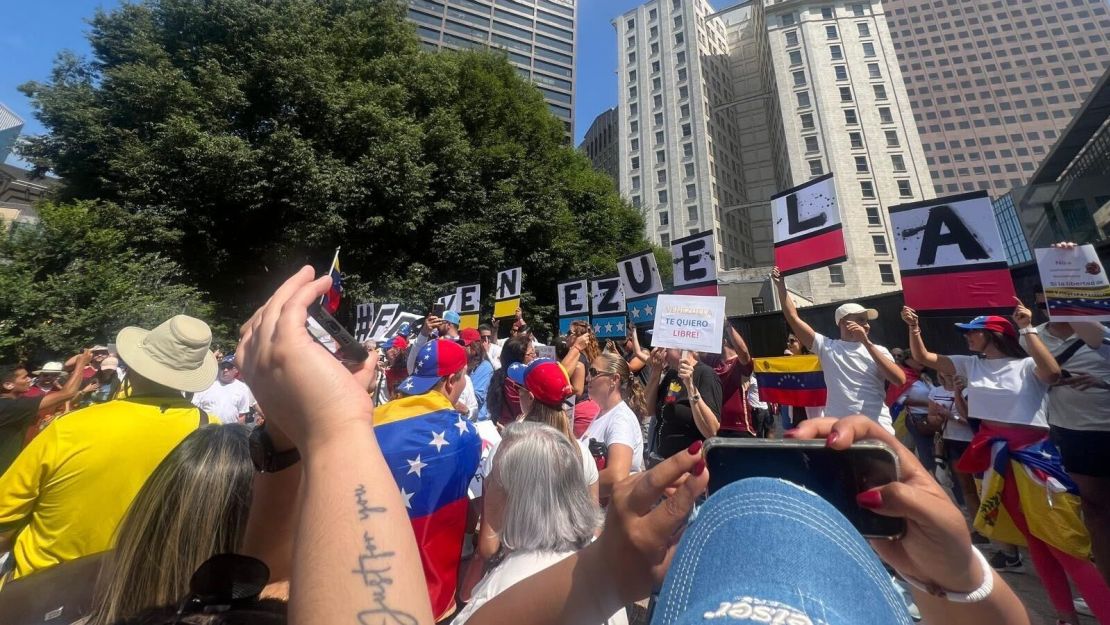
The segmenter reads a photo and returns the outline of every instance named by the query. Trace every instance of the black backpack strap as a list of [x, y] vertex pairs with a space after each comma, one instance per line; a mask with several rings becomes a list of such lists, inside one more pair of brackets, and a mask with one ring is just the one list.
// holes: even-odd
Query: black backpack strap
[[1061, 367], [1083, 347], [1085, 343], [1082, 339], [1077, 339], [1070, 343], [1065, 350], [1055, 357], [1057, 364]]

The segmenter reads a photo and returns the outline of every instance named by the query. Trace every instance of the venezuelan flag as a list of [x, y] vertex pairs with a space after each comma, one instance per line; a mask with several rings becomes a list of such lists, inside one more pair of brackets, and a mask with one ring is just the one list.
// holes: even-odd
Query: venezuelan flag
[[335, 314], [339, 307], [343, 291], [342, 280], [342, 276], [339, 263], [339, 249], [337, 248], [330, 270], [330, 275], [332, 279], [332, 284], [328, 292], [322, 297], [320, 305], [331, 314]]
[[469, 502], [467, 488], [478, 467], [482, 442], [473, 424], [452, 408], [448, 399], [438, 392], [433, 391], [426, 394], [396, 399], [379, 407], [374, 414], [374, 430], [381, 449], [404, 500], [420, 552], [433, 610], [438, 620], [454, 613], [458, 571]]
[[817, 355], [801, 355], [760, 358], [754, 358], [754, 373], [758, 386], [761, 401], [801, 407], [817, 407], [826, 405], [827, 391]]

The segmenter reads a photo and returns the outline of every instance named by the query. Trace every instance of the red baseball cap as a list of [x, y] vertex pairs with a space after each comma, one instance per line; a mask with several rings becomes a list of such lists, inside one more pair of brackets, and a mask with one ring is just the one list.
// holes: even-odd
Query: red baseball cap
[[459, 337], [462, 341], [464, 345], [468, 346], [473, 343], [481, 340], [481, 336], [478, 330], [474, 328], [464, 328], [459, 333]]
[[531, 364], [513, 363], [506, 374], [515, 382], [525, 387], [537, 401], [552, 406], [560, 406], [564, 400], [574, 393], [567, 373], [557, 361], [549, 358], [535, 359]]
[[956, 323], [955, 325], [960, 329], [964, 331], [977, 330], [985, 330], [998, 332], [1013, 338], [1017, 338], [1017, 333], [1010, 321], [1004, 317], [995, 315], [988, 316], [979, 316], [966, 323]]
[[436, 339], [427, 343], [420, 349], [416, 361], [414, 373], [402, 382], [399, 387], [401, 391], [409, 395], [416, 395], [426, 393], [432, 389], [443, 377], [450, 376], [465, 368], [467, 364], [467, 354], [463, 347], [454, 341], [446, 339]]

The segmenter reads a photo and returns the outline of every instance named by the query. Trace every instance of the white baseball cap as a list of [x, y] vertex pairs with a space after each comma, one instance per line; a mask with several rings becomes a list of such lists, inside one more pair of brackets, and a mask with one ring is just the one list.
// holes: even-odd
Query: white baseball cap
[[855, 314], [866, 313], [868, 320], [875, 320], [878, 316], [877, 309], [865, 308], [856, 303], [847, 303], [838, 307], [834, 314], [836, 324], [839, 325], [840, 321], [846, 316]]

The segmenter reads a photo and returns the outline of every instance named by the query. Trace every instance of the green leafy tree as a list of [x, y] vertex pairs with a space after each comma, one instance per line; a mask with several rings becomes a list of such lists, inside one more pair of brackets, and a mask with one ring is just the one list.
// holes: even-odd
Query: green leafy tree
[[496, 270], [521, 264], [535, 313], [550, 312], [557, 279], [611, 272], [618, 256], [645, 248], [642, 216], [619, 198], [611, 182], [565, 143], [564, 127], [548, 110], [539, 91], [520, 77], [502, 52], [428, 52], [421, 49], [398, 0], [149, 0], [98, 13], [91, 21], [92, 59], [60, 55], [49, 82], [23, 84], [49, 134], [26, 141], [20, 154], [42, 170], [52, 170], [64, 179], [67, 197], [110, 200], [135, 217], [128, 238], [140, 250], [161, 252], [184, 268], [187, 281], [208, 291], [227, 318], [241, 318], [293, 268], [307, 261], [323, 269], [336, 246], [343, 245], [342, 263], [352, 292], [395, 298], [413, 307], [427, 306], [446, 284], [482, 280], [488, 294]]
[[157, 253], [140, 253], [129, 248], [126, 239], [132, 217], [114, 205], [82, 201], [64, 204], [46, 203], [39, 204], [40, 224], [14, 226], [8, 237], [0, 241], [0, 333], [0, 357], [7, 362], [28, 359], [36, 363], [48, 357], [60, 357], [96, 343], [108, 343], [123, 326], [137, 325], [149, 328], [180, 312], [210, 320], [213, 310], [197, 289], [180, 284], [181, 270], [173, 260]]

